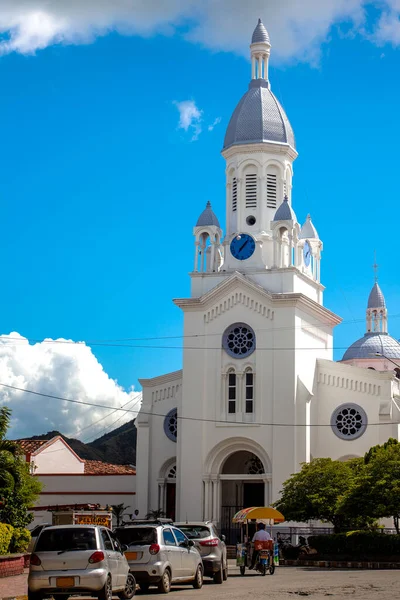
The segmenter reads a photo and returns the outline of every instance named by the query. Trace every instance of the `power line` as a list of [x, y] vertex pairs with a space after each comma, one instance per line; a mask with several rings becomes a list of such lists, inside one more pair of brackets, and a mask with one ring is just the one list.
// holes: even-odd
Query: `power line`
[[[63, 401], [109, 409], [113, 407], [92, 403], [59, 397], [13, 386], [4, 383], [0, 383], [1, 386], [36, 395], [56, 399]], [[331, 427], [331, 424], [318, 424], [306, 423], [302, 424], [290, 423], [251, 422], [252, 425], [276, 427]], [[233, 421], [217, 419], [212, 419], [193, 417], [181, 416], [177, 415], [177, 420], [182, 420], [199, 422], [228, 424], [237, 425], [238, 421]], [[391, 425], [400, 425], [400, 421], [393, 421], [391, 422], [386, 422], [368, 423], [368, 426]], [[140, 411], [140, 414], [164, 418], [168, 415], [151, 412]], [[134, 413], [138, 414], [138, 411], [134, 411], [131, 409], [125, 409], [119, 408], [127, 413]], [[242, 423], [245, 425], [249, 423]]]

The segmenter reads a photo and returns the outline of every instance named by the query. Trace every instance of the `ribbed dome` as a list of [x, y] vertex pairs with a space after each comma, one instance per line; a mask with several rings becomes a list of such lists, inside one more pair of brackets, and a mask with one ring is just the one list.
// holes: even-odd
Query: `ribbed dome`
[[284, 200], [277, 210], [274, 217], [273, 221], [284, 221], [284, 220], [297, 222], [297, 218], [295, 214], [288, 201], [287, 195]]
[[203, 226], [215, 226], [220, 228], [220, 225], [218, 219], [213, 211], [211, 207], [211, 204], [208, 200], [206, 207], [197, 220], [196, 227]]
[[386, 307], [385, 300], [384, 296], [377, 282], [376, 282], [373, 287], [371, 291], [368, 299], [368, 303], [367, 307], [370, 308], [384, 308]]
[[249, 85], [249, 89], [239, 102], [229, 122], [224, 141], [224, 149], [233, 145], [266, 142], [274, 142], [289, 145], [295, 149], [294, 134], [288, 119], [282, 107], [269, 88], [266, 79], [252, 79]]
[[266, 43], [270, 44], [270, 39], [267, 31], [260, 18], [256, 27], [253, 33], [251, 42], [252, 44], [257, 43]]
[[396, 340], [386, 333], [379, 333], [374, 332], [370, 333], [366, 333], [363, 338], [360, 339], [355, 342], [348, 348], [343, 357], [343, 361], [362, 358], [373, 358], [373, 355], [377, 353], [391, 359], [400, 359], [400, 343]]
[[301, 238], [299, 239], [319, 239], [319, 237], [315, 227], [312, 222], [311, 219], [310, 215], [308, 215], [306, 221], [303, 225], [301, 229], [299, 237]]

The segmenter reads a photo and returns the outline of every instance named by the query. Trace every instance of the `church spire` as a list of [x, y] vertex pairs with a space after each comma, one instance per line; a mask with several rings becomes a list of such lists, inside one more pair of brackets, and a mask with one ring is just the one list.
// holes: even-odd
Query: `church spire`
[[374, 262], [373, 266], [375, 282], [369, 295], [366, 314], [367, 318], [367, 333], [376, 332], [387, 333], [387, 310], [384, 295], [378, 283], [378, 266], [376, 260], [376, 252], [374, 252]]
[[260, 18], [256, 27], [253, 33], [250, 47], [251, 51], [252, 79], [262, 79], [268, 82], [268, 64], [271, 46], [269, 35]]

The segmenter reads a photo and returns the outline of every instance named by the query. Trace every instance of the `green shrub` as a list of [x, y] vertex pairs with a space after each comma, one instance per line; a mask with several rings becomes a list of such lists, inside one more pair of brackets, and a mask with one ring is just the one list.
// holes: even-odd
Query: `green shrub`
[[12, 537], [14, 528], [10, 524], [0, 523], [0, 555], [6, 555], [9, 551], [10, 544]]
[[356, 558], [364, 556], [391, 556], [396, 555], [400, 556], [400, 535], [389, 535], [373, 531], [369, 532], [353, 531], [354, 532], [316, 536], [310, 536], [308, 539], [309, 546], [315, 549], [319, 554], [328, 555], [340, 555], [353, 556]]
[[31, 539], [31, 535], [28, 529], [24, 528], [15, 528], [12, 537], [10, 545], [10, 552], [20, 553], [24, 553], [27, 551], [29, 543]]

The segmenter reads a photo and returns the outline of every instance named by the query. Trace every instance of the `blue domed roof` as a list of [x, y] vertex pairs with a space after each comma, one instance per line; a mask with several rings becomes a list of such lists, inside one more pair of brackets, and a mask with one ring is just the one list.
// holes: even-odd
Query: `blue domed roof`
[[224, 149], [234, 145], [255, 143], [272, 142], [289, 145], [295, 149], [295, 141], [293, 131], [285, 112], [276, 98], [269, 88], [268, 82], [263, 79], [252, 79], [249, 85], [249, 89], [239, 102], [233, 113], [227, 128], [224, 143]]
[[257, 43], [265, 43], [270, 44], [270, 39], [267, 31], [264, 25], [261, 20], [260, 18], [256, 27], [253, 33], [251, 42], [252, 44]]
[[342, 359], [343, 361], [362, 358], [373, 358], [373, 354], [379, 354], [390, 359], [400, 359], [400, 344], [396, 339], [392, 338], [388, 333], [373, 332], [371, 333], [366, 333], [363, 338], [361, 338], [352, 344], [346, 351]]
[[208, 200], [206, 207], [197, 220], [196, 227], [203, 226], [215, 226], [220, 228], [220, 225], [218, 219], [213, 211], [211, 207], [211, 204]]

